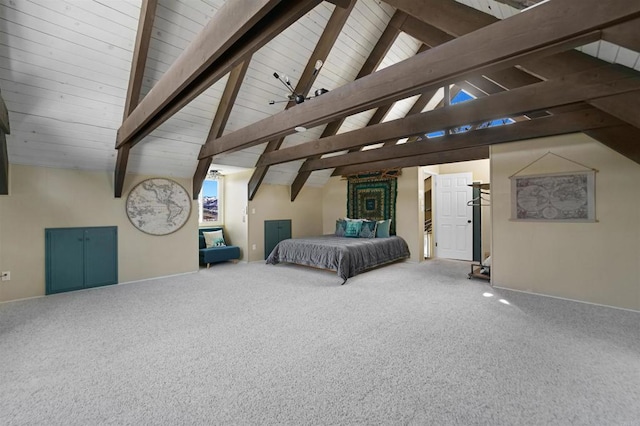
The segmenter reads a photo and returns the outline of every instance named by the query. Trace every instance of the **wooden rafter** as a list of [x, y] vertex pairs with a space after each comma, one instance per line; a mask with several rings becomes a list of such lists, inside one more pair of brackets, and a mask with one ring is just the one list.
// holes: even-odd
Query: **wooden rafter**
[[281, 1], [277, 0], [238, 0], [225, 3], [156, 84], [153, 89], [140, 103], [118, 130], [117, 147], [127, 144], [134, 145], [227, 73], [234, 67], [253, 53], [322, 1], [320, 0]]
[[[156, 11], [157, 4], [157, 0], [143, 0], [141, 6], [131, 68], [128, 88], [124, 106], [123, 121], [126, 120], [138, 104], [140, 97], [143, 78]], [[117, 154], [116, 165], [114, 173], [114, 194], [116, 198], [121, 197], [124, 185], [130, 149], [130, 144], [117, 148]]]
[[439, 155], [446, 152], [455, 152], [459, 150], [549, 136], [577, 132], [587, 129], [597, 129], [619, 125], [620, 121], [594, 108], [582, 110], [493, 128], [470, 131], [465, 133], [446, 135], [441, 137], [409, 144], [405, 144], [344, 155], [353, 157], [348, 162], [349, 166], [342, 170], [342, 174], [352, 173], [354, 169], [371, 170], [378, 168], [399, 168], [426, 165], [425, 156]]
[[[250, 62], [250, 58], [247, 59], [235, 67], [231, 72], [228, 79], [207, 137], [205, 144], [210, 143], [215, 143], [215, 139], [220, 137], [224, 130], [246, 73]], [[198, 196], [211, 164], [213, 158], [208, 158], [199, 161], [192, 180], [193, 198], [194, 200], [198, 199]]]
[[538, 58], [599, 39], [601, 29], [640, 16], [640, 4], [623, 0], [614, 0], [604, 4], [596, 0], [584, 0], [580, 2], [546, 3], [525, 14], [517, 15], [476, 31], [471, 35], [458, 38], [437, 49], [433, 49], [344, 86], [324, 95], [310, 106], [305, 105], [280, 113], [222, 137], [217, 147], [203, 153], [203, 157], [253, 146], [273, 138], [291, 134], [296, 126], [313, 127], [340, 117], [346, 116], [410, 96], [432, 87], [454, 82], [468, 75], [507, 67], [524, 60]]
[[[407, 17], [403, 12], [396, 12], [394, 14], [363, 65], [355, 79], [356, 80], [374, 72], [380, 64], [395, 41], [400, 32], [400, 29]], [[306, 172], [298, 172], [291, 186], [291, 201], [294, 201], [311, 174]], [[339, 119], [328, 124], [321, 135], [319, 139], [332, 136], [336, 134], [344, 121], [344, 117]], [[391, 104], [387, 104], [379, 107], [372, 119], [379, 119], [381, 121], [391, 108]]]
[[612, 65], [575, 74], [561, 79], [546, 81], [467, 102], [453, 106], [441, 108], [396, 120], [383, 123], [327, 138], [320, 144], [309, 142], [271, 153], [264, 160], [264, 165], [272, 165], [344, 150], [358, 146], [373, 144], [383, 141], [417, 135], [454, 127], [461, 125], [487, 121], [513, 115], [517, 115], [532, 110], [544, 109], [610, 96], [614, 94], [632, 92], [640, 89], [640, 75], [621, 66]]
[[[521, 64], [521, 69], [512, 68], [499, 71], [486, 76], [507, 90], [530, 84], [537, 79], [549, 79], [603, 65], [603, 61], [576, 51], [569, 51]], [[428, 0], [422, 3], [430, 8], [427, 14], [424, 9], [408, 9], [410, 0], [389, 0], [402, 10], [413, 13], [412, 17], [422, 22], [431, 24], [447, 34], [459, 36], [478, 29], [492, 21], [498, 19], [451, 0], [438, 1]], [[636, 127], [639, 127], [640, 103], [634, 95], [623, 94], [604, 99], [590, 100], [591, 105], [619, 118]], [[640, 23], [640, 18], [636, 18], [605, 28], [602, 32], [603, 39], [633, 50], [640, 50], [640, 39], [637, 28]], [[633, 150], [625, 150], [618, 147], [611, 141], [610, 132], [599, 131], [590, 133], [592, 137], [602, 136], [601, 142], [611, 147], [621, 153], [630, 152], [630, 158], [635, 160], [633, 156]], [[477, 27], [468, 24], [476, 19]], [[439, 19], [443, 15], [447, 15], [447, 19]], [[416, 33], [418, 39], [422, 33]]]
[[[430, 154], [423, 154], [410, 159], [403, 158], [393, 163], [399, 164], [398, 168], [433, 165], [485, 159], [489, 158], [489, 146], [477, 146], [479, 147], [466, 148]], [[393, 167], [388, 160], [349, 165], [335, 170], [331, 176], [342, 176], [361, 173], [374, 172], [379, 170]]]
[[629, 125], [618, 126], [599, 129], [588, 130], [584, 132], [591, 137], [639, 164], [640, 164], [640, 129]]
[[[294, 91], [306, 97], [308, 94], [318, 74], [315, 65], [317, 60], [325, 61], [343, 28], [356, 2], [355, 0], [351, 0], [348, 4], [335, 8], [314, 50], [311, 55]], [[248, 185], [249, 200], [253, 199], [268, 171], [268, 166], [263, 167], [257, 167], [254, 171]], [[284, 137], [269, 141], [263, 155], [278, 150], [284, 141]], [[288, 109], [296, 105], [295, 101], [289, 101], [284, 109]]]

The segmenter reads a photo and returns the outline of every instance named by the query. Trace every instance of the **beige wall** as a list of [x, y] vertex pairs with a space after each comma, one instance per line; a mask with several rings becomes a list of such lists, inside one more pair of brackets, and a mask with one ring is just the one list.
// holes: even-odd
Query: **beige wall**
[[[152, 236], [139, 231], [131, 225], [125, 212], [126, 195], [137, 183], [149, 177], [127, 175], [122, 199], [113, 198], [112, 172], [92, 172], [14, 165], [10, 169], [10, 195], [0, 197], [0, 270], [11, 272], [11, 281], [0, 282], [0, 301], [5, 301], [36, 296], [45, 295], [45, 228], [59, 227], [118, 226], [118, 282], [124, 282], [196, 271], [198, 267], [196, 235], [197, 225], [197, 201], [193, 202], [191, 216], [187, 224], [175, 233], [165, 236]], [[191, 182], [187, 179], [174, 179], [190, 192]]]
[[249, 261], [263, 261], [265, 257], [264, 248], [264, 220], [271, 220], [292, 219], [292, 237], [296, 238], [300, 237], [321, 235], [323, 230], [322, 213], [322, 188], [304, 187], [293, 203], [290, 200], [290, 186], [262, 184], [253, 200], [248, 203], [249, 213]]
[[241, 261], [248, 261], [249, 246], [248, 245], [248, 230], [249, 228], [247, 210], [248, 198], [248, 182], [253, 173], [252, 169], [244, 172], [229, 174], [224, 177], [224, 228], [225, 236], [228, 244], [232, 244], [239, 247], [241, 252]]
[[[640, 166], [582, 134], [575, 134], [493, 146], [491, 157], [491, 185], [493, 216], [493, 231], [492, 282], [496, 286], [632, 309], [640, 309], [640, 203], [638, 184], [640, 180]], [[510, 221], [511, 211], [510, 176], [549, 151], [599, 170], [596, 176], [596, 223], [554, 223]], [[518, 175], [581, 170], [580, 166], [552, 156], [547, 156]]]
[[[396, 206], [396, 233], [407, 241], [411, 254], [411, 260], [417, 262], [423, 260], [424, 246], [423, 238], [424, 206], [423, 202], [424, 194], [424, 183], [419, 168], [403, 168], [402, 174], [398, 179], [398, 184]], [[347, 181], [337, 177], [332, 177], [324, 187], [322, 192], [323, 206], [322, 214], [323, 232], [327, 234], [335, 232], [335, 223], [336, 219], [345, 217], [347, 212]]]

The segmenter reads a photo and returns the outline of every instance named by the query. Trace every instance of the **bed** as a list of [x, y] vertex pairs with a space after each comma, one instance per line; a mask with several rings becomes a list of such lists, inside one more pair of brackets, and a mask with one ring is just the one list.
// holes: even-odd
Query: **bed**
[[267, 264], [277, 264], [283, 262], [291, 263], [336, 271], [339, 277], [343, 279], [342, 285], [350, 278], [366, 270], [392, 262], [410, 257], [410, 253], [406, 241], [397, 235], [386, 238], [357, 238], [341, 237], [331, 234], [316, 237], [289, 239], [281, 241], [275, 247], [266, 260]]

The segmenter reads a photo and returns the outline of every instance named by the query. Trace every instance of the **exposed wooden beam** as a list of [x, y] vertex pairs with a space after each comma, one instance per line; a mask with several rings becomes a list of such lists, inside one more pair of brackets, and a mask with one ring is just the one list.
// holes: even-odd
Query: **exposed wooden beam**
[[118, 131], [117, 147], [126, 143], [135, 144], [219, 79], [228, 73], [232, 68], [245, 59], [318, 4], [322, 0], [304, 0], [290, 1], [268, 0], [237, 0], [224, 3], [204, 28], [188, 46], [126, 120]]
[[560, 79], [543, 82], [448, 107], [439, 108], [431, 111], [337, 135], [325, 139], [320, 143], [313, 141], [298, 145], [269, 154], [261, 165], [271, 165], [344, 150], [358, 146], [373, 144], [378, 142], [432, 132], [461, 125], [492, 120], [533, 110], [544, 109], [612, 95], [614, 93], [625, 93], [640, 89], [640, 75], [622, 66], [611, 65], [575, 74]]
[[[235, 67], [231, 72], [228, 79], [207, 137], [205, 144], [210, 143], [215, 143], [215, 139], [221, 136], [225, 128], [237, 96], [249, 66], [251, 57], [247, 59]], [[213, 159], [211, 158], [199, 160], [192, 180], [193, 198], [194, 200], [198, 199], [201, 188]]]
[[640, 129], [627, 125], [619, 126], [584, 131], [585, 133], [612, 149], [632, 160], [640, 165]]
[[590, 99], [589, 104], [598, 108], [632, 125], [637, 128], [640, 128], [640, 92], [637, 91], [624, 94], [591, 100]]
[[[325, 62], [331, 50], [343, 28], [355, 4], [356, 0], [349, 0], [347, 4], [335, 8], [321, 36], [304, 69], [295, 89], [295, 93], [299, 93], [306, 97], [308, 94], [318, 74], [318, 70], [315, 67], [318, 60]], [[248, 197], [251, 201], [256, 194], [262, 182], [268, 171], [268, 166], [263, 167], [257, 167], [254, 171], [248, 183]], [[284, 141], [284, 137], [269, 141], [262, 155], [278, 150]], [[296, 105], [295, 101], [289, 101], [284, 109], [288, 109]]]
[[640, 37], [639, 33], [640, 23], [640, 19], [626, 22], [619, 25], [608, 28], [603, 31], [603, 39], [626, 48], [637, 52], [640, 51]]
[[[534, 83], [536, 79], [545, 80], [559, 78], [564, 75], [595, 67], [602, 66], [603, 61], [577, 51], [568, 51], [532, 61], [526, 61], [520, 65], [520, 70], [512, 68], [486, 74], [488, 78], [506, 89], [511, 89]], [[390, 0], [396, 7], [409, 13], [412, 17], [429, 24], [450, 35], [459, 36], [480, 28], [498, 19], [452, 0], [426, 0], [420, 3], [421, 7], [409, 9], [411, 0]], [[620, 45], [633, 50], [640, 50], [640, 39], [637, 28], [640, 24], [640, 18], [636, 18], [605, 28], [602, 33], [603, 39]], [[620, 118], [620, 105], [624, 105], [630, 97], [620, 95], [609, 100], [590, 104]], [[636, 125], [638, 116], [634, 106], [624, 111], [625, 121], [636, 119], [630, 123]], [[426, 33], [418, 32], [414, 35], [418, 38]], [[536, 10], [525, 12], [527, 15]]]
[[0, 130], [0, 195], [7, 195], [9, 190], [9, 168], [7, 147], [5, 134], [4, 131]]
[[0, 131], [5, 133], [6, 134], [10, 134], [10, 124], [9, 119], [8, 110], [0, 92]]
[[[352, 174], [379, 171], [385, 169], [424, 166], [485, 159], [489, 158], [489, 146], [479, 146], [475, 147], [448, 151], [431, 154], [423, 154], [419, 156], [408, 158], [402, 158], [392, 162], [385, 160], [367, 163], [350, 165], [337, 169], [331, 176], [347, 176]], [[391, 166], [391, 164], [397, 164], [397, 166]]]
[[[619, 125], [619, 120], [591, 107], [590, 109], [567, 113], [498, 127], [476, 130], [465, 133], [446, 135], [441, 137], [409, 144], [404, 144], [344, 155], [341, 157], [351, 157], [341, 160], [347, 165], [362, 164], [364, 169], [371, 169], [372, 163], [376, 163], [375, 168], [379, 168], [379, 164], [384, 164], [384, 168], [392, 168], [424, 165], [422, 156], [428, 154], [439, 154], [445, 152], [523, 140], [577, 132], [587, 129], [594, 129]], [[346, 173], [344, 168], [342, 174]]]
[[[376, 70], [386, 55], [401, 31], [401, 27], [408, 16], [402, 12], [396, 11], [392, 17], [361, 68], [355, 79], [356, 80], [372, 73]], [[291, 185], [290, 193], [291, 201], [294, 201], [310, 176], [310, 173], [303, 172], [299, 172]], [[342, 117], [330, 123], [325, 127], [319, 139], [332, 136], [336, 134], [346, 118]], [[382, 108], [386, 106], [379, 106], [380, 114], [385, 115], [389, 111], [383, 112]]]
[[600, 29], [640, 16], [640, 3], [630, 3], [624, 0], [613, 0], [605, 5], [597, 0], [578, 1], [560, 3], [551, 2], [535, 8], [535, 12], [517, 15], [476, 31], [471, 35], [458, 38], [437, 49], [433, 49], [327, 93], [310, 105], [303, 105], [270, 117], [222, 137], [216, 147], [204, 153], [203, 157], [253, 146], [271, 139], [291, 134], [296, 126], [314, 127], [337, 118], [353, 114], [419, 93], [430, 88], [454, 82], [476, 73], [508, 67], [525, 59], [539, 57], [599, 39]]
[[492, 16], [481, 12], [477, 13], [470, 12], [466, 9], [471, 9], [464, 5], [454, 1], [432, 0], [385, 0], [386, 3], [422, 21], [442, 30], [455, 37], [459, 37], [499, 21], [498, 19]]
[[[128, 87], [123, 114], [123, 123], [136, 107], [139, 101], [144, 73], [157, 5], [157, 0], [143, 0], [141, 6], [130, 74]], [[117, 199], [121, 197], [125, 181], [130, 149], [129, 145], [117, 148], [117, 156], [114, 174], [114, 195]]]

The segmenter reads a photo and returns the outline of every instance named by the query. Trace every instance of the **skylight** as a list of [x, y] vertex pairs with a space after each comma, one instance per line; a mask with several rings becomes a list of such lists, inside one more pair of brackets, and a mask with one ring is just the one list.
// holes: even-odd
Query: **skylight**
[[[498, 119], [486, 122], [476, 126], [475, 129], [481, 129], [490, 127], [494, 127], [511, 124], [515, 122], [513, 119], [506, 117], [507, 118]], [[475, 98], [463, 90], [462, 90], [451, 100], [450, 104], [453, 105], [469, 101], [475, 99]], [[464, 125], [451, 129], [450, 133], [455, 134], [467, 132], [475, 127], [469, 124], [468, 125]], [[446, 134], [445, 130], [440, 130], [425, 134], [428, 139], [440, 137], [444, 136]]]

